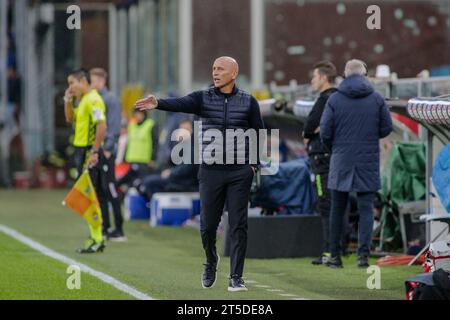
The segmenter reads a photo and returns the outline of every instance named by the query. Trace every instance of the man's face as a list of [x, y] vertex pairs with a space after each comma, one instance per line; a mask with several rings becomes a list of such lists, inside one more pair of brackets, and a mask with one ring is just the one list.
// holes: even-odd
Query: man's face
[[97, 75], [92, 75], [90, 76], [91, 80], [91, 87], [97, 90], [102, 90], [105, 86], [105, 80], [104, 78]]
[[81, 80], [79, 80], [75, 77], [73, 75], [69, 75], [67, 81], [68, 79], [69, 90], [73, 95], [77, 97], [81, 97], [83, 92], [84, 85]]
[[313, 74], [311, 81], [311, 84], [314, 91], [321, 91], [321, 89], [327, 81], [327, 77], [326, 76], [319, 73], [318, 69], [314, 69]]
[[227, 60], [228, 59], [220, 58], [215, 60], [212, 70], [213, 81], [215, 87], [220, 88], [227, 85], [237, 78], [237, 73], [236, 66], [232, 62]]

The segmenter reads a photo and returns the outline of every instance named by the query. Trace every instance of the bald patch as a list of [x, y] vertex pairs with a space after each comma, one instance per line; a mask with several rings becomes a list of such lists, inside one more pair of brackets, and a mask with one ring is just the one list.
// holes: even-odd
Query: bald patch
[[228, 65], [234, 72], [238, 73], [239, 69], [239, 66], [237, 62], [234, 58], [227, 56], [223, 56], [218, 58], [214, 61], [221, 63], [224, 63]]

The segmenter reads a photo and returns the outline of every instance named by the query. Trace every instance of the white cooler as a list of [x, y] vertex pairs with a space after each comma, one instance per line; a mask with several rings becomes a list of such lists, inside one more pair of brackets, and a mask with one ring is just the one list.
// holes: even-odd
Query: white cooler
[[431, 272], [435, 271], [439, 269], [443, 269], [446, 271], [450, 271], [450, 243], [446, 241], [437, 241], [430, 244], [430, 245], [425, 264], [429, 266]]
[[150, 206], [151, 208], [150, 225], [154, 227], [160, 225], [182, 226], [181, 225], [192, 216], [192, 198], [190, 195], [182, 193], [155, 193], [152, 198]]

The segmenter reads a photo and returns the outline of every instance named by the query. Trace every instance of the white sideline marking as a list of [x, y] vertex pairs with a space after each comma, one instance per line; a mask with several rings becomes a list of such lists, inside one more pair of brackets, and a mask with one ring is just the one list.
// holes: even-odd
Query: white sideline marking
[[285, 290], [277, 289], [266, 289], [267, 291], [272, 292], [282, 292]]
[[251, 280], [245, 280], [245, 283], [250, 284], [255, 284], [259, 282], [252, 280]]
[[[291, 300], [308, 300], [310, 299], [302, 298], [295, 294], [285, 293], [281, 293], [285, 291], [281, 289], [271, 288], [271, 286], [267, 285], [259, 285], [253, 284], [253, 286], [257, 288], [261, 288], [269, 292], [278, 294], [280, 296], [284, 297], [291, 298]], [[251, 280], [247, 280], [244, 282], [249, 283], [258, 283], [258, 282]]]
[[109, 284], [121, 291], [122, 291], [138, 299], [143, 300], [153, 300], [155, 299], [141, 292], [110, 276], [106, 274], [95, 270], [88, 266], [78, 262], [51, 249], [46, 247], [35, 241], [27, 237], [15, 230], [1, 224], [0, 225], [0, 231], [7, 235], [32, 248], [47, 256], [59, 261], [65, 264], [70, 265], [76, 265], [80, 267], [80, 270], [93, 276], [99, 279], [104, 282]]

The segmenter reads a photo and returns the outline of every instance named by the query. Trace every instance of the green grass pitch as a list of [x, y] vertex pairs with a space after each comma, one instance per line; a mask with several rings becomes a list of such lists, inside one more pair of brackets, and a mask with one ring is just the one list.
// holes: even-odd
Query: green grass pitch
[[[129, 240], [125, 243], [108, 243], [105, 252], [92, 255], [79, 255], [74, 250], [84, 243], [88, 234], [85, 221], [60, 204], [67, 191], [4, 191], [0, 193], [0, 223], [16, 230], [38, 242], [56, 251], [117, 279], [156, 299], [248, 299], [265, 300], [301, 298], [316, 299], [404, 299], [404, 281], [421, 271], [421, 267], [393, 266], [381, 268], [381, 290], [368, 290], [366, 284], [369, 275], [365, 269], [356, 268], [356, 259], [353, 255], [344, 259], [344, 269], [336, 270], [310, 264], [310, 258], [288, 259], [246, 259], [244, 279], [248, 281], [249, 292], [227, 293], [229, 259], [222, 256], [217, 282], [214, 288], [207, 290], [201, 288], [200, 280], [204, 259], [198, 230], [189, 228], [151, 227], [144, 221], [126, 222], [125, 231]], [[0, 232], [0, 299], [133, 299], [133, 297], [87, 274], [81, 273], [81, 290], [69, 290], [65, 283], [70, 275], [66, 273], [67, 266], [28, 247]]]

